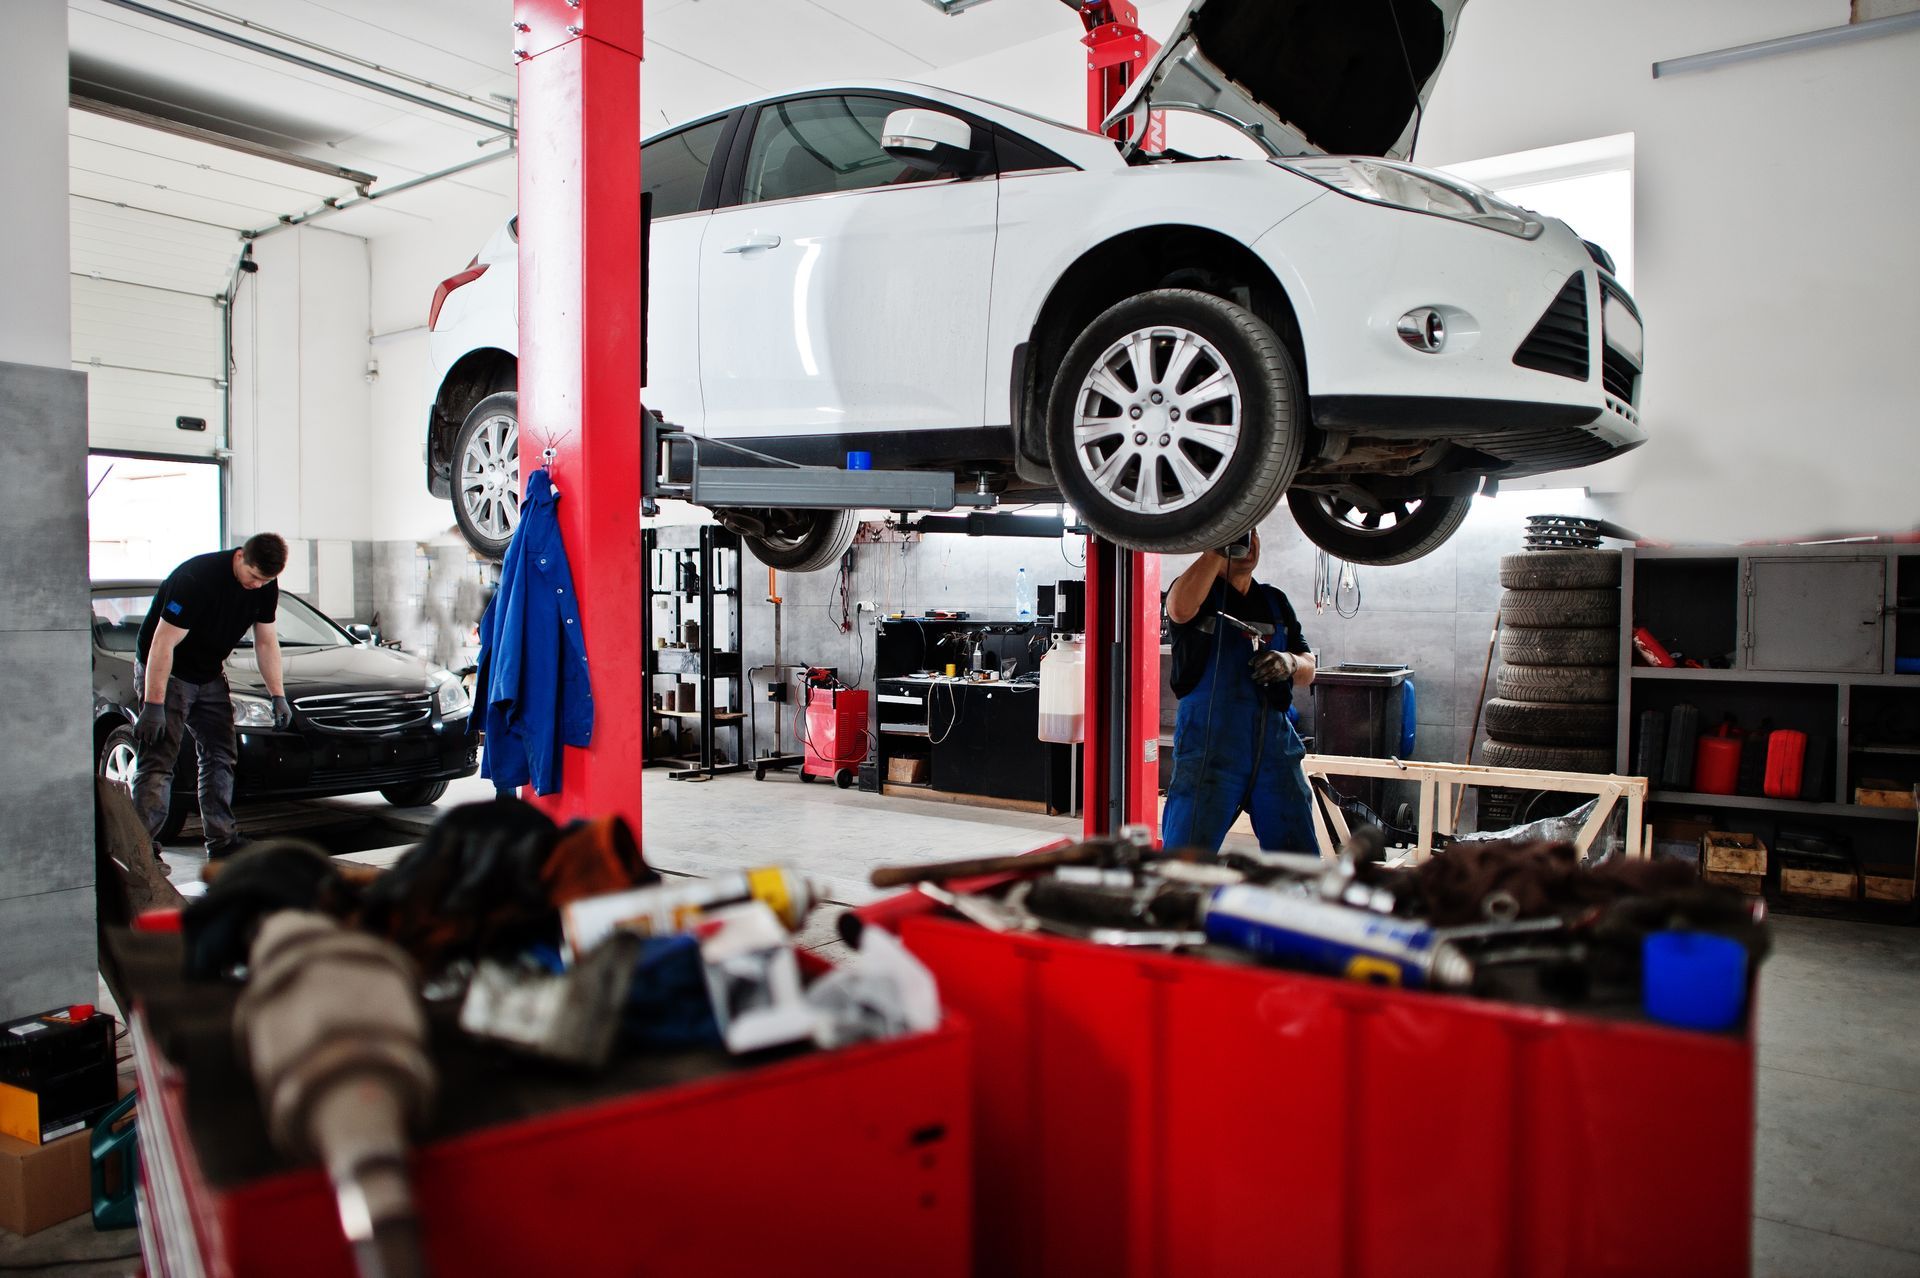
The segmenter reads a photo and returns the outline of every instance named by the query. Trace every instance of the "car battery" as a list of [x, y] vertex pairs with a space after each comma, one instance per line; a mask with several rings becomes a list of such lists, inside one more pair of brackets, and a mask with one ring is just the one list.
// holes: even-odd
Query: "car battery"
[[117, 1100], [114, 1018], [83, 1004], [0, 1023], [0, 1131], [30, 1144], [42, 1144], [82, 1129]]

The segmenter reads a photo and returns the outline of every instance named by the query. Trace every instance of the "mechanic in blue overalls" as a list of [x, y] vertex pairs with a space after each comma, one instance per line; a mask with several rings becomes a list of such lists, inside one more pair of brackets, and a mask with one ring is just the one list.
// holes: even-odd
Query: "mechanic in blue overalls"
[[1241, 811], [1247, 811], [1262, 850], [1314, 852], [1309, 789], [1300, 764], [1305, 748], [1288, 715], [1294, 687], [1311, 684], [1316, 668], [1293, 609], [1281, 590], [1252, 580], [1261, 549], [1257, 532], [1242, 544], [1204, 553], [1168, 588], [1165, 607], [1172, 629], [1172, 688], [1179, 698], [1174, 741], [1174, 769], [1164, 810], [1162, 840], [1168, 848], [1195, 847], [1216, 851]]

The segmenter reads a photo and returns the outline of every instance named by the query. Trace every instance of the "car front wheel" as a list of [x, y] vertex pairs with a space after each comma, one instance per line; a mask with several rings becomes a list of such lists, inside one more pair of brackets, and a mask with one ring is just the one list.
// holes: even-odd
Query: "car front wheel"
[[455, 439], [452, 502], [458, 527], [471, 548], [495, 560], [503, 557], [520, 516], [519, 441], [516, 391], [502, 391], [484, 397], [468, 414]]
[[448, 788], [448, 781], [440, 780], [384, 788], [380, 792], [383, 798], [392, 805], [399, 807], [414, 807], [431, 805], [443, 796]]
[[1048, 404], [1048, 440], [1056, 482], [1092, 530], [1116, 544], [1148, 552], [1181, 553], [1215, 548], [1247, 532], [1275, 507], [1299, 467], [1306, 423], [1300, 402], [1300, 381], [1290, 354], [1273, 329], [1250, 311], [1226, 299], [1193, 290], [1163, 289], [1137, 295], [1105, 311], [1071, 344]]
[[[120, 787], [131, 797], [137, 770], [137, 743], [131, 726], [121, 725], [112, 729], [102, 743], [97, 762], [97, 775]], [[170, 842], [178, 836], [192, 810], [191, 801], [177, 794], [171, 794], [168, 814], [156, 836], [161, 843]]]
[[1429, 553], [1455, 534], [1471, 510], [1472, 495], [1433, 495], [1365, 502], [1299, 489], [1288, 492], [1288, 507], [1301, 533], [1316, 546], [1342, 561], [1363, 566], [1387, 566], [1410, 562]]

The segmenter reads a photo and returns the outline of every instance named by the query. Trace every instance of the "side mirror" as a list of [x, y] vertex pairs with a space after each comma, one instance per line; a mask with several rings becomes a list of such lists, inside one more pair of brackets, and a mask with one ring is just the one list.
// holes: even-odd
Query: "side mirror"
[[974, 170], [978, 153], [973, 147], [973, 127], [956, 116], [927, 108], [907, 108], [890, 112], [882, 129], [881, 146], [890, 157], [918, 171], [931, 174], [946, 173], [969, 174]]
[[346, 627], [349, 634], [358, 642], [364, 644], [372, 644], [374, 640], [372, 628], [365, 624], [353, 624]]

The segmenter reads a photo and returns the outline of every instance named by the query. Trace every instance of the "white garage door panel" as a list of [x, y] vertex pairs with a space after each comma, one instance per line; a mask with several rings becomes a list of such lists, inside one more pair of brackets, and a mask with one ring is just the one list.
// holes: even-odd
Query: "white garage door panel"
[[100, 277], [213, 297], [224, 292], [240, 249], [239, 236], [228, 230], [83, 198], [72, 198], [70, 219], [72, 270], [76, 275]]
[[[95, 449], [209, 457], [219, 445], [223, 419], [222, 392], [209, 380], [75, 365], [88, 374], [89, 444]], [[208, 423], [206, 432], [179, 431], [176, 417], [199, 417]]]
[[221, 377], [221, 315], [211, 299], [163, 290], [75, 276], [72, 289], [73, 361], [83, 365], [103, 365], [213, 379]]

